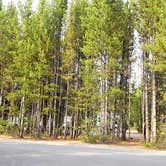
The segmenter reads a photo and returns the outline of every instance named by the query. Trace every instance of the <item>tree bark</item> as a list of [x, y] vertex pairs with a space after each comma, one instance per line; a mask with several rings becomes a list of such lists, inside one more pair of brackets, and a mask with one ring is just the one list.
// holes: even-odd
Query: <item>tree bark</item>
[[65, 116], [65, 121], [66, 123], [64, 127], [64, 139], [67, 139], [67, 123], [68, 109], [68, 104], [69, 90], [69, 80], [67, 80], [67, 84], [66, 97], [66, 103]]
[[35, 129], [35, 133], [34, 131], [35, 135], [35, 138], [39, 138], [40, 136], [40, 126], [41, 112], [41, 103], [40, 98], [37, 103], [36, 112], [36, 116]]
[[146, 142], [149, 142], [149, 116], [148, 101], [148, 85], [147, 76], [148, 78], [147, 73], [145, 73], [145, 128]]
[[21, 99], [20, 110], [21, 110], [20, 119], [20, 124], [19, 137], [22, 138], [23, 138], [24, 126], [23, 127], [24, 123], [24, 119], [25, 107], [25, 97], [24, 95]]
[[[1, 88], [0, 91], [0, 108], [3, 104], [3, 88]], [[1, 110], [1, 119], [3, 119], [3, 110]]]
[[151, 143], [153, 142], [156, 142], [156, 84], [155, 71], [153, 71], [152, 74], [152, 105], [151, 120], [151, 141], [150, 139]]

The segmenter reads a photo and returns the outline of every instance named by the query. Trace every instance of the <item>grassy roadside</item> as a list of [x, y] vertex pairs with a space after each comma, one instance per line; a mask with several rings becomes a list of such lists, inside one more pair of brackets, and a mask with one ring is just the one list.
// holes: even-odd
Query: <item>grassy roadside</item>
[[150, 143], [146, 143], [142, 141], [129, 140], [125, 141], [116, 140], [114, 141], [108, 141], [103, 143], [99, 142], [93, 142], [95, 140], [92, 140], [92, 142], [87, 141], [81, 138], [82, 139], [75, 139], [77, 140], [69, 139], [69, 138], [65, 140], [61, 138], [55, 139], [48, 137], [41, 137], [40, 139], [36, 139], [32, 137], [28, 136], [26, 136], [23, 138], [19, 138], [18, 136], [6, 135], [0, 135], [0, 141], [7, 140], [24, 140], [37, 142], [36, 141], [52, 142], [63, 142], [80, 143], [84, 143], [93, 144], [100, 145], [98, 144], [109, 145], [119, 146], [128, 147], [142, 149], [156, 150], [160, 150], [165, 151], [166, 149], [165, 145], [164, 147], [160, 145], [161, 146], [154, 144]]

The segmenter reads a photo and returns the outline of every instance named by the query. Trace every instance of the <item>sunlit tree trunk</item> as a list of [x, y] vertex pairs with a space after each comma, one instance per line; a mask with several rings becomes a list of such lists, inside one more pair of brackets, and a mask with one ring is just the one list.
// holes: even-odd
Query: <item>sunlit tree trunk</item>
[[[2, 106], [3, 102], [3, 88], [0, 88], [0, 108]], [[1, 110], [0, 114], [1, 112], [1, 119], [3, 119], [3, 110]]]
[[25, 97], [24, 95], [21, 99], [20, 108], [21, 112], [20, 115], [20, 124], [19, 128], [20, 126], [19, 133], [19, 137], [22, 138], [23, 138], [24, 126], [24, 120], [25, 106]]
[[67, 86], [66, 93], [66, 97], [65, 110], [65, 114], [64, 119], [65, 117], [65, 123], [66, 123], [64, 127], [64, 139], [67, 139], [67, 135], [68, 131], [67, 127], [67, 123], [68, 109], [69, 95], [69, 83], [70, 85], [69, 80], [67, 80]]
[[155, 71], [152, 71], [152, 104], [151, 119], [151, 143], [154, 142], [156, 142], [156, 84]]
[[144, 89], [145, 96], [144, 94], [145, 100], [145, 130], [146, 142], [149, 142], [149, 109], [148, 94], [148, 73], [146, 72], [148, 72], [146, 68], [144, 76], [144, 85], [145, 91]]
[[39, 98], [37, 103], [36, 110], [36, 114], [35, 127], [34, 129], [35, 131], [34, 130], [35, 138], [39, 138], [40, 136], [40, 127], [41, 113], [41, 102]]

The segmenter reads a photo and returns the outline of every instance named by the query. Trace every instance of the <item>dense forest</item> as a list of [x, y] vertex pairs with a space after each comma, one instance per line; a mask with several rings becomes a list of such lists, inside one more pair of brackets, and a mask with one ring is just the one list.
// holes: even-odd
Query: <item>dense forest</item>
[[[143, 133], [146, 142], [156, 143], [162, 141], [166, 134], [164, 126], [164, 121], [166, 118], [166, 8], [166, 0], [133, 0], [129, 1], [117, 0], [73, 0], [69, 1], [65, 0], [40, 0], [36, 9], [33, 9], [33, 0], [28, 0], [24, 3], [10, 3], [6, 6], [0, 1], [0, 134], [16, 134], [20, 137], [29, 136], [37, 138], [45, 136], [55, 139], [61, 138], [68, 139], [75, 139], [82, 136], [100, 135], [101, 136], [109, 136], [112, 140], [118, 138], [122, 140], [126, 140], [126, 131], [134, 128]], [[135, 63], [139, 59], [140, 64], [141, 84], [137, 87], [133, 78], [133, 71], [136, 66]], [[140, 46], [139, 57], [135, 55], [134, 51], [138, 42]]]

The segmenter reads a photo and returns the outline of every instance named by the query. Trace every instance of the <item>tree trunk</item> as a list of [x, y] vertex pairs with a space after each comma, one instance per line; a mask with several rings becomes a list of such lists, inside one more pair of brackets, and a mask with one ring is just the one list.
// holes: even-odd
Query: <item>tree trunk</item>
[[[128, 107], [129, 111], [129, 115], [128, 119], [129, 117], [128, 124], [128, 130], [129, 134], [128, 132], [129, 136], [128, 134], [129, 138], [130, 141], [131, 126], [130, 124], [131, 118], [131, 101], [130, 90], [130, 86], [129, 87], [129, 102]], [[130, 85], [130, 83], [128, 84]]]
[[54, 103], [53, 108], [54, 108], [53, 117], [53, 138], [55, 138], [56, 130], [55, 132], [56, 126], [56, 99], [54, 99]]
[[151, 143], [154, 142], [156, 142], [156, 84], [155, 71], [153, 71], [152, 74], [152, 105], [151, 120]]
[[68, 104], [69, 90], [69, 80], [67, 80], [67, 85], [66, 98], [66, 103], [65, 116], [65, 121], [66, 123], [64, 127], [64, 139], [67, 139], [67, 123], [68, 109]]
[[141, 107], [142, 111], [141, 114], [142, 112], [142, 133], [144, 136], [145, 139], [145, 98], [144, 94], [145, 96], [144, 92], [144, 88], [142, 91], [142, 104], [141, 102], [142, 106], [141, 104], [142, 108]]
[[20, 110], [21, 110], [20, 119], [20, 124], [19, 137], [22, 138], [23, 138], [24, 126], [23, 127], [24, 123], [24, 117], [25, 109], [25, 105], [24, 107], [25, 103], [24, 104], [25, 100], [25, 96], [24, 95], [21, 99]]
[[148, 86], [147, 77], [147, 73], [144, 75], [146, 76], [145, 79], [145, 128], [146, 142], [149, 142], [149, 117], [148, 102]]
[[39, 138], [40, 136], [40, 126], [41, 112], [41, 103], [40, 98], [37, 103], [36, 112], [36, 117], [35, 128], [34, 135], [35, 133], [35, 138]]
[[[49, 113], [48, 126], [48, 131], [49, 129], [48, 133], [50, 137], [51, 136], [52, 124], [52, 111], [50, 109]], [[51, 106], [51, 105], [50, 104], [50, 106]]]
[[[0, 91], [0, 108], [2, 106], [3, 102], [3, 88], [1, 88]], [[3, 119], [3, 110], [1, 110], [0, 114], [1, 112], [1, 119]]]

